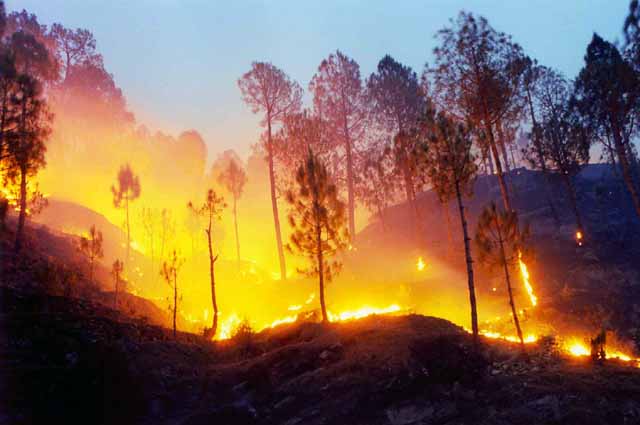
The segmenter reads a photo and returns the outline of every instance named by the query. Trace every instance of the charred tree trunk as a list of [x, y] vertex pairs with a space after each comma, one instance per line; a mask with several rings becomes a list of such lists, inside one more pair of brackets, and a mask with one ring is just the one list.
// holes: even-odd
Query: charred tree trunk
[[279, 259], [281, 279], [286, 280], [286, 266], [280, 226], [276, 193], [276, 187], [274, 167], [273, 151], [272, 138], [271, 117], [267, 116], [268, 135], [268, 161], [269, 171], [270, 187], [272, 206], [275, 228], [277, 246]]
[[456, 195], [463, 234], [463, 238], [465, 250], [465, 256], [468, 279], [468, 286], [471, 311], [471, 320], [474, 343], [477, 347], [479, 330], [478, 324], [477, 305], [475, 291], [473, 265], [473, 261], [471, 256], [470, 239], [468, 235], [467, 221], [466, 220], [459, 183], [456, 181]]

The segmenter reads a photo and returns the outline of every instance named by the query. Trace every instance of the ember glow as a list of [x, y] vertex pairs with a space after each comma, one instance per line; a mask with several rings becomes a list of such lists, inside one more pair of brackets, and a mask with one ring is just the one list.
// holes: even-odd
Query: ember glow
[[419, 257], [416, 264], [416, 267], [418, 271], [422, 271], [425, 269], [426, 265], [422, 257]]
[[583, 244], [583, 234], [582, 232], [578, 230], [575, 235], [576, 241], [576, 243], [579, 245], [577, 246], [582, 246]]

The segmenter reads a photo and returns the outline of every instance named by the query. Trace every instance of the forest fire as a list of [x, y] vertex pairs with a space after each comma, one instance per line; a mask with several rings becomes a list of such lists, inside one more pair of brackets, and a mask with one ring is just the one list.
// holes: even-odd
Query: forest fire
[[533, 288], [530, 282], [530, 276], [527, 265], [524, 262], [522, 258], [522, 253], [520, 250], [518, 253], [518, 259], [519, 267], [522, 279], [531, 304], [534, 308], [536, 306], [538, 301], [537, 297], [534, 292]]
[[[629, 0], [628, 16], [613, 27], [605, 19], [622, 10], [619, 5], [602, 15], [595, 6], [533, 7], [524, 2], [512, 16], [486, 0], [481, 16], [445, 2], [382, 2], [373, 11], [356, 1], [347, 8], [327, 2], [312, 11], [271, 2], [256, 8], [194, 2], [187, 14], [172, 2], [131, 2], [130, 14], [101, 1], [100, 16], [67, 0], [52, 13], [42, 0], [28, 2], [34, 10], [16, 9], [18, 0], [0, 0], [0, 296], [0, 351], [8, 356], [6, 380], [0, 378], [2, 423], [144, 423], [393, 423], [640, 423], [640, 310], [640, 193], [638, 187], [640, 107], [640, 1]], [[579, 16], [596, 20], [573, 28], [565, 43], [548, 43], [567, 32], [558, 23]], [[63, 15], [71, 11], [72, 21], [100, 27], [100, 41], [89, 28], [68, 28]], [[562, 71], [532, 54], [559, 48], [544, 58], [562, 58]], [[530, 14], [532, 31], [504, 32]], [[210, 25], [223, 15], [233, 25]], [[390, 18], [370, 25], [372, 14]], [[328, 24], [336, 37], [321, 37]], [[55, 415], [79, 415], [77, 422]], [[504, 29], [491, 26], [496, 15]]]

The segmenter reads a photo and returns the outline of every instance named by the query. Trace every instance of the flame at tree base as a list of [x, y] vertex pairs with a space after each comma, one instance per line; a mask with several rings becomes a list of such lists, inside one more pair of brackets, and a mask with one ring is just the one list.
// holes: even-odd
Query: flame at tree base
[[[403, 309], [397, 304], [393, 304], [382, 308], [367, 306], [366, 305], [356, 310], [348, 310], [337, 313], [328, 312], [330, 322], [344, 322], [361, 319], [373, 315], [387, 315], [399, 312]], [[242, 321], [236, 313], [232, 313], [228, 318], [221, 323], [220, 330], [216, 339], [219, 340], [226, 340], [232, 338], [236, 330]], [[257, 329], [259, 331], [298, 321], [299, 314], [279, 318]], [[300, 310], [300, 306], [297, 305], [288, 307], [290, 311]], [[313, 300], [314, 296], [310, 296], [308, 300]]]

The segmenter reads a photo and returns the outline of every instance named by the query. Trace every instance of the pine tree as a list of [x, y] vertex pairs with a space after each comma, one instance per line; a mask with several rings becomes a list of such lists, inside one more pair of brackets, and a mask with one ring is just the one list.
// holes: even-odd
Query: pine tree
[[513, 211], [502, 211], [498, 209], [495, 203], [491, 202], [482, 212], [478, 221], [475, 239], [479, 261], [491, 268], [502, 268], [504, 273], [512, 316], [521, 346], [524, 351], [524, 341], [515, 303], [511, 282], [510, 269], [516, 263], [518, 255], [522, 252], [524, 240], [528, 237], [528, 229], [519, 229], [517, 214]]
[[307, 160], [298, 168], [295, 179], [297, 188], [287, 192], [286, 199], [290, 206], [289, 220], [292, 231], [287, 249], [293, 253], [307, 258], [309, 264], [306, 269], [299, 269], [299, 272], [311, 277], [318, 277], [321, 310], [324, 323], [329, 321], [325, 299], [325, 286], [340, 270], [341, 264], [336, 258], [337, 254], [347, 246], [348, 232], [346, 227], [345, 204], [339, 199], [336, 187], [328, 173], [325, 165], [309, 150]]
[[238, 227], [237, 206], [238, 201], [242, 195], [244, 187], [247, 181], [247, 177], [245, 172], [241, 165], [237, 163], [235, 159], [231, 159], [226, 167], [218, 177], [218, 181], [223, 184], [227, 191], [232, 195], [233, 201], [232, 210], [234, 221], [237, 259], [239, 263], [241, 259], [240, 252], [240, 244]]
[[462, 197], [472, 191], [477, 169], [474, 157], [471, 152], [472, 142], [472, 132], [470, 128], [461, 123], [456, 122], [441, 111], [437, 115], [431, 112], [425, 139], [423, 143], [424, 166], [429, 181], [443, 204], [455, 198], [458, 205], [462, 230], [468, 279], [468, 286], [471, 314], [472, 330], [476, 344], [478, 336], [478, 320], [472, 256], [465, 212]]
[[213, 321], [211, 329], [205, 329], [205, 337], [210, 339], [215, 337], [217, 330], [219, 312], [216, 295], [215, 268], [215, 263], [218, 258], [218, 254], [213, 254], [213, 224], [214, 220], [220, 220], [222, 210], [226, 208], [226, 204], [221, 196], [217, 195], [213, 189], [209, 189], [204, 203], [198, 207], [189, 201], [188, 208], [195, 214], [206, 219], [207, 226], [205, 232], [207, 236], [209, 259], [210, 266], [209, 270], [210, 274], [210, 281], [213, 313]]
[[170, 302], [170, 307], [172, 314], [173, 335], [175, 339], [177, 335], [177, 315], [179, 298], [178, 277], [178, 273], [184, 261], [179, 256], [176, 250], [174, 249], [168, 261], [164, 261], [160, 273], [161, 275], [172, 290], [172, 299]]
[[138, 176], [134, 173], [128, 163], [120, 168], [117, 178], [117, 185], [111, 187], [113, 198], [113, 203], [114, 207], [124, 209], [125, 215], [125, 222], [127, 239], [125, 264], [128, 266], [130, 259], [131, 236], [130, 219], [130, 203], [139, 198], [141, 191], [140, 182]]
[[103, 245], [103, 236], [102, 232], [96, 229], [95, 225], [91, 225], [88, 236], [81, 236], [79, 242], [79, 249], [82, 254], [86, 256], [89, 261], [89, 279], [90, 283], [94, 284], [94, 268], [96, 260], [104, 257]]

